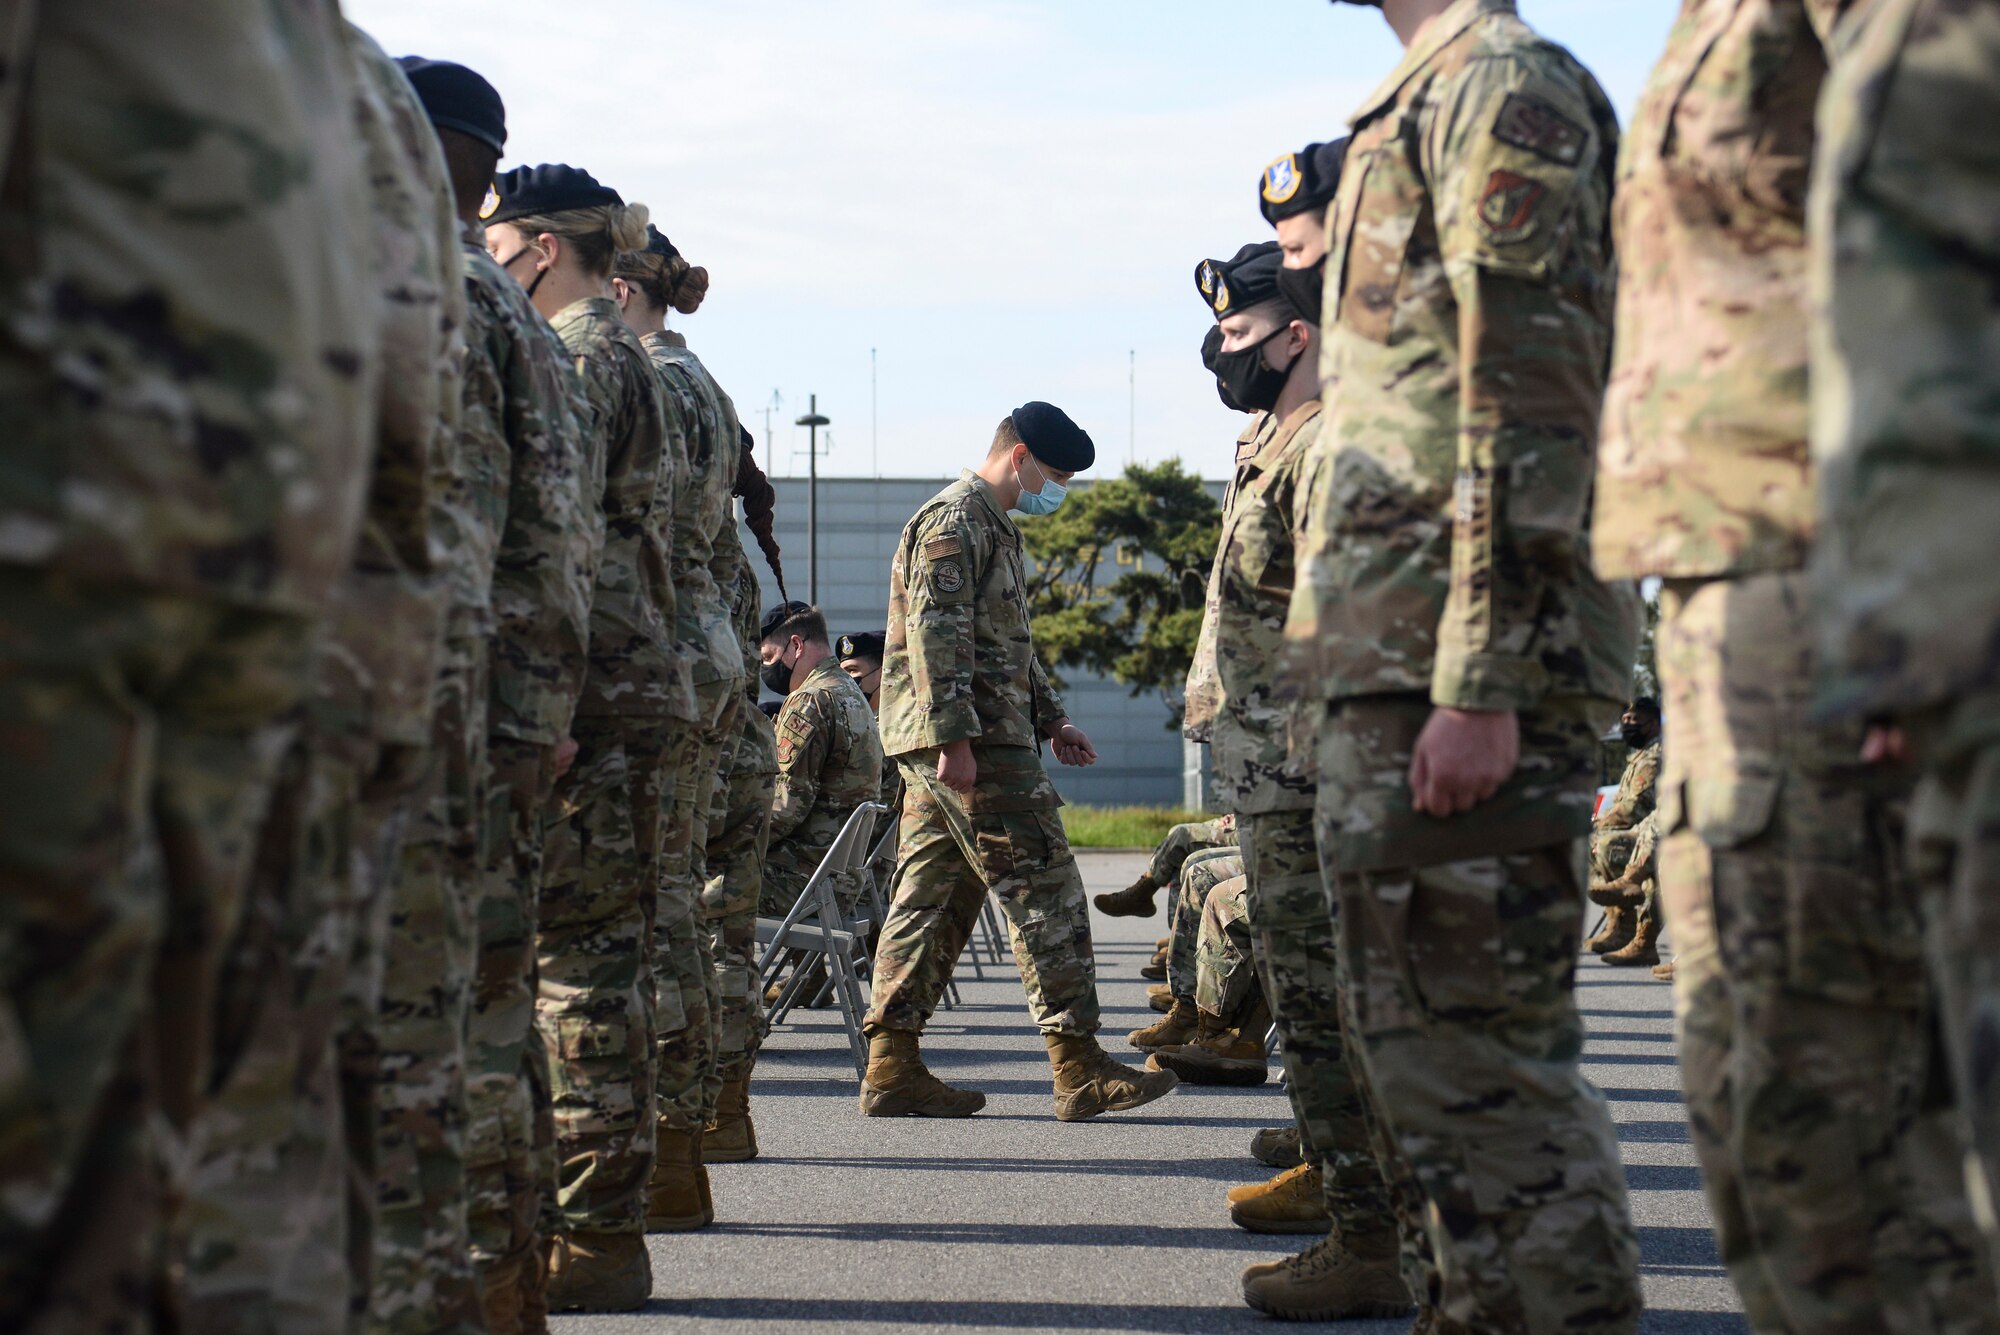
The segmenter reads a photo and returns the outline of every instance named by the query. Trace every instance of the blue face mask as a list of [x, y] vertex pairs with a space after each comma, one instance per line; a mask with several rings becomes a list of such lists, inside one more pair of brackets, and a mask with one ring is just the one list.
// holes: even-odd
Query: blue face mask
[[1039, 492], [1029, 492], [1023, 483], [1020, 497], [1015, 508], [1025, 515], [1040, 516], [1051, 514], [1060, 507], [1067, 495], [1067, 487], [1049, 478], [1044, 470], [1044, 479]]

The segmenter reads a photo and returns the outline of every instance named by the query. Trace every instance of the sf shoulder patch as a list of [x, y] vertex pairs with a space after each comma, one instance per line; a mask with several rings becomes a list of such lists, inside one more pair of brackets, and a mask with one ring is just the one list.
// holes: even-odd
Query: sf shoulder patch
[[1536, 229], [1538, 207], [1547, 194], [1547, 188], [1539, 182], [1509, 171], [1500, 170], [1492, 173], [1478, 203], [1477, 214], [1480, 224], [1493, 241], [1505, 244], [1526, 240]]
[[1503, 103], [1492, 132], [1496, 139], [1566, 167], [1578, 166], [1588, 141], [1587, 131], [1541, 100], [1517, 92], [1510, 93]]
[[965, 576], [963, 568], [958, 560], [946, 559], [934, 564], [931, 571], [932, 582], [940, 593], [948, 595], [960, 592], [965, 586]]

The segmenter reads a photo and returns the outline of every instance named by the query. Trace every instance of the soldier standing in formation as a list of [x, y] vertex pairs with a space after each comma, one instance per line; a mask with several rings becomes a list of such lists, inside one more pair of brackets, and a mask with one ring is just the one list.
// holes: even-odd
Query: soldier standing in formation
[[1048, 1044], [1059, 1120], [1078, 1120], [1139, 1106], [1164, 1095], [1178, 1082], [1171, 1074], [1135, 1072], [1112, 1061], [1095, 1042], [1099, 1019], [1088, 915], [1080, 874], [1055, 812], [1060, 802], [1042, 766], [1039, 748], [1046, 740], [1064, 764], [1088, 765], [1097, 757], [1088, 739], [1068, 718], [1034, 653], [1026, 597], [1021, 536], [1006, 512], [1051, 513], [1063, 500], [1069, 479], [1095, 461], [1091, 439], [1057, 407], [1033, 401], [1002, 420], [986, 459], [926, 505], [905, 527], [892, 570], [882, 701], [883, 749], [901, 764], [906, 786], [895, 892], [877, 953], [868, 1031], [870, 1051], [860, 1102], [866, 1115], [970, 1116], [985, 1105], [982, 1093], [950, 1088], [924, 1068], [917, 1045], [989, 891], [1001, 901], [1035, 1022]]

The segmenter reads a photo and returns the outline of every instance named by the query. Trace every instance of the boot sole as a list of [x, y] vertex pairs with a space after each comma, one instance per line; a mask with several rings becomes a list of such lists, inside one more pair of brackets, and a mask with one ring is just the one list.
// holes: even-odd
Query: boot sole
[[860, 1111], [864, 1117], [902, 1117], [911, 1116], [947, 1119], [962, 1119], [972, 1116], [985, 1107], [985, 1096], [974, 1092], [979, 1102], [966, 1109], [921, 1104], [905, 1095], [876, 1093], [864, 1090], [860, 1097]]
[[648, 1233], [697, 1231], [714, 1223], [715, 1216], [711, 1211], [703, 1211], [695, 1214], [680, 1216], [662, 1216], [648, 1215], [645, 1228]]
[[1139, 976], [1146, 981], [1157, 982], [1166, 982], [1167, 973], [1164, 967], [1147, 966], [1141, 969]]
[[1404, 1316], [1414, 1311], [1414, 1304], [1408, 1302], [1368, 1301], [1342, 1305], [1293, 1310], [1280, 1308], [1254, 1296], [1246, 1284], [1242, 1294], [1247, 1305], [1259, 1312], [1279, 1320], [1324, 1322], [1365, 1319], [1386, 1319]]
[[1251, 1087], [1263, 1085], [1268, 1080], [1268, 1068], [1264, 1063], [1203, 1061], [1188, 1060], [1183, 1051], [1161, 1050], [1154, 1053], [1152, 1059], [1162, 1070], [1169, 1071], [1188, 1083], [1198, 1085], [1232, 1087]]
[[1613, 967], [1624, 967], [1655, 966], [1661, 962], [1657, 954], [1647, 956], [1628, 958], [1613, 958], [1609, 956], [1603, 957], [1604, 964]]
[[1261, 1218], [1242, 1214], [1232, 1207], [1230, 1211], [1231, 1223], [1247, 1232], [1269, 1235], [1314, 1235], [1324, 1238], [1332, 1227], [1331, 1218], [1323, 1215], [1312, 1219], [1285, 1220]]
[[1056, 1115], [1058, 1121], [1069, 1122], [1084, 1121], [1106, 1113], [1126, 1111], [1146, 1105], [1163, 1097], [1179, 1086], [1179, 1078], [1170, 1072], [1163, 1072], [1169, 1079], [1170, 1083], [1148, 1089], [1149, 1080], [1143, 1081], [1137, 1086], [1137, 1096], [1112, 1102], [1088, 1111], [1058, 1108]]
[[759, 1150], [753, 1146], [745, 1150], [711, 1151], [704, 1147], [701, 1163], [735, 1163], [751, 1161], [758, 1157]]
[[630, 1301], [622, 1299], [615, 1302], [593, 1302], [552, 1298], [548, 1302], [549, 1314], [566, 1313], [626, 1313], [641, 1310], [651, 1298], [650, 1292]]
[[1161, 1050], [1179, 1047], [1193, 1040], [1191, 1036], [1174, 1039], [1166, 1039], [1154, 1041], [1142, 1041], [1140, 1036], [1144, 1031], [1135, 1031], [1128, 1036], [1128, 1044], [1141, 1051], [1155, 1053]]

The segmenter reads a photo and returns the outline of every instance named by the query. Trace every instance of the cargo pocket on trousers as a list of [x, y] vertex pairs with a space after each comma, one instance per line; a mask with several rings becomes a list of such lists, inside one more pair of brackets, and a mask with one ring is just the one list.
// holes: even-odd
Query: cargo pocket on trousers
[[[598, 1061], [608, 1058], [623, 1058], [632, 1052], [629, 1024], [623, 1016], [564, 1016], [557, 1020], [557, 1057], [565, 1063]], [[679, 1007], [678, 991], [674, 988], [674, 1007]]]
[[983, 813], [970, 815], [977, 868], [989, 889], [1004, 899], [1016, 892], [1020, 879], [1033, 872], [1065, 864], [1073, 858], [1056, 812], [1044, 810]]

